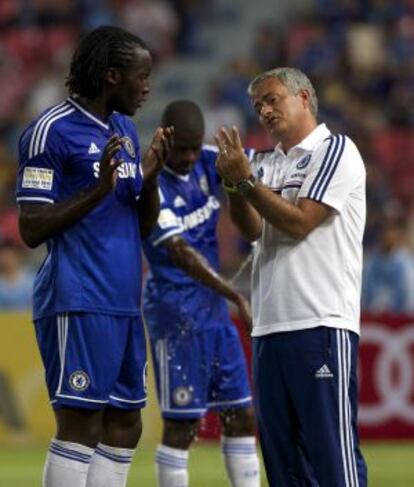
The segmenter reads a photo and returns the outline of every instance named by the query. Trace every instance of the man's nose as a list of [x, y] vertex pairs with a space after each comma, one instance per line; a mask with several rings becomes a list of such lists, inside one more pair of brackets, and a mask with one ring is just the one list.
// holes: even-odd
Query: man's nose
[[150, 80], [146, 80], [148, 81], [145, 81], [142, 87], [142, 89], [143, 93], [147, 95], [148, 93], [149, 95], [150, 89]]
[[261, 106], [260, 115], [265, 118], [266, 118], [271, 112], [272, 111], [270, 106], [266, 104], [263, 104], [262, 108]]

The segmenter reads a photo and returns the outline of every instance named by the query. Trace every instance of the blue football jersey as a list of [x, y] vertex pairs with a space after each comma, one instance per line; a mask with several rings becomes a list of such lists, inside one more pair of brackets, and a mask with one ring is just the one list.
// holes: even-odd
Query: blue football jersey
[[214, 270], [219, 271], [219, 257], [216, 230], [220, 205], [219, 199], [220, 181], [215, 168], [217, 149], [213, 146], [204, 146], [198, 160], [188, 175], [181, 175], [174, 173], [167, 167], [161, 173], [159, 178], [161, 202], [161, 210], [155, 230], [143, 243], [144, 251], [150, 265], [150, 272], [144, 291], [144, 308], [145, 318], [149, 332], [152, 337], [172, 336], [204, 330], [215, 323], [228, 319], [228, 312], [226, 302], [218, 293], [190, 277], [185, 271], [175, 266], [162, 242], [174, 235], [180, 235], [205, 258]]
[[118, 169], [118, 178], [114, 192], [105, 197], [96, 207], [75, 224], [47, 241], [47, 256], [36, 276], [34, 287], [34, 319], [70, 311], [81, 311], [129, 315], [138, 314], [140, 309], [141, 279], [141, 246], [136, 202], [139, 197], [142, 185], [138, 137], [133, 123], [128, 117], [114, 112], [105, 123], [84, 109], [71, 97], [62, 103], [47, 110], [31, 123], [22, 134], [19, 144], [19, 167], [16, 198], [18, 203], [57, 203], [67, 200], [80, 191], [96, 185], [99, 177], [99, 162], [104, 148], [111, 136], [115, 134], [124, 137], [125, 144], [116, 156], [124, 161]]

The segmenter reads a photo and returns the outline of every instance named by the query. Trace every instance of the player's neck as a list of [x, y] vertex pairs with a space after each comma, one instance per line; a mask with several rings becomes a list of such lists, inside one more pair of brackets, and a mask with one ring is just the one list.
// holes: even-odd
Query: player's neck
[[190, 171], [176, 171], [178, 170], [171, 168], [167, 163], [164, 167], [164, 171], [165, 170], [171, 174], [182, 179], [183, 179], [187, 180], [189, 177]]
[[102, 120], [106, 122], [111, 114], [112, 112], [108, 108], [105, 100], [100, 98], [90, 99], [83, 97], [77, 96], [73, 98], [86, 110], [93, 115]]

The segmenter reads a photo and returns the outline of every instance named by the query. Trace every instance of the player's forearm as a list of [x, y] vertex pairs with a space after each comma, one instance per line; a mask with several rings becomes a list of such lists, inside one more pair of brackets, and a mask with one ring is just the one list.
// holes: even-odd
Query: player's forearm
[[197, 280], [207, 287], [211, 288], [226, 298], [233, 302], [237, 301], [239, 295], [218, 273], [213, 270], [205, 258], [197, 252], [194, 248], [189, 245], [180, 237], [174, 237], [165, 243], [169, 253], [170, 257], [175, 265], [185, 271], [191, 277]]
[[157, 181], [158, 180], [155, 179], [145, 182], [141, 193], [140, 198], [137, 205], [140, 230], [141, 237], [144, 238], [148, 237], [151, 233], [156, 225], [160, 209], [160, 202]]
[[303, 211], [297, 206], [289, 202], [289, 201], [274, 193], [268, 188], [259, 182], [245, 197], [246, 199], [264, 219], [274, 227], [294, 238], [303, 238], [310, 232], [309, 224]]
[[236, 193], [229, 193], [228, 196], [230, 213], [232, 220], [238, 228], [242, 235], [249, 241], [255, 241], [260, 237], [262, 230], [262, 219], [259, 213], [248, 203], [244, 197]]
[[98, 185], [92, 188], [82, 191], [65, 201], [54, 204], [21, 204], [19, 214], [19, 228], [23, 240], [29, 247], [34, 248], [48, 240], [48, 239], [72, 226], [76, 223], [93, 209], [106, 197], [109, 192], [107, 188]]

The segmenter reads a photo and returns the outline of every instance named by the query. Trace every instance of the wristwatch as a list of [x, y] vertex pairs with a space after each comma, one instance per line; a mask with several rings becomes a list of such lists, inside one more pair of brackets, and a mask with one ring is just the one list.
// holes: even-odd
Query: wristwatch
[[255, 186], [257, 182], [257, 178], [253, 175], [251, 175], [247, 178], [245, 178], [241, 180], [237, 183], [235, 184], [235, 188], [238, 193], [242, 195], [245, 195], [249, 193]]

